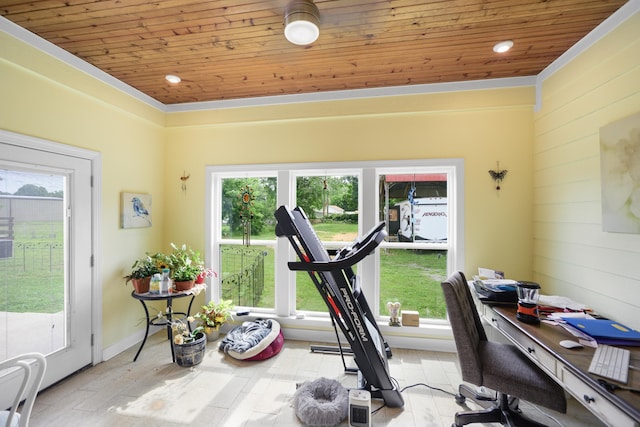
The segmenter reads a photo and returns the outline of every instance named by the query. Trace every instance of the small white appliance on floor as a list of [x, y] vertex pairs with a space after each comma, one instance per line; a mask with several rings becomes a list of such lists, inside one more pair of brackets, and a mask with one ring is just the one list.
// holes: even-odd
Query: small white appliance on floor
[[349, 391], [349, 427], [371, 427], [371, 396], [369, 390], [353, 389]]

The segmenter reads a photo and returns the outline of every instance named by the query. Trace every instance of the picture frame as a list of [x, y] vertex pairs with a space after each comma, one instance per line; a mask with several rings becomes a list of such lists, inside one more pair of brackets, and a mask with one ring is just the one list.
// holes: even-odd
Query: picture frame
[[640, 112], [611, 123], [600, 128], [601, 195], [602, 199], [602, 229], [606, 232], [631, 233], [640, 233]]
[[121, 228], [125, 229], [132, 228], [144, 228], [152, 226], [152, 198], [150, 194], [145, 193], [121, 192]]

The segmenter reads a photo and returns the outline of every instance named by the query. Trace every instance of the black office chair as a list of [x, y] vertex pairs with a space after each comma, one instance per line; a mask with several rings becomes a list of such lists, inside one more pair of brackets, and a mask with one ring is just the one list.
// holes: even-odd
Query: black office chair
[[456, 272], [441, 284], [443, 290], [457, 350], [461, 372], [463, 380], [474, 385], [486, 387], [496, 392], [496, 398], [482, 398], [470, 387], [465, 384], [460, 384], [458, 402], [463, 403], [466, 397], [472, 398], [485, 409], [477, 411], [456, 412], [453, 427], [474, 423], [499, 422], [507, 426], [545, 426], [524, 416], [518, 408], [518, 398], [562, 412], [566, 412], [566, 399], [563, 389], [513, 345], [488, 341], [484, 328], [481, 322], [466, 279], [462, 272]]

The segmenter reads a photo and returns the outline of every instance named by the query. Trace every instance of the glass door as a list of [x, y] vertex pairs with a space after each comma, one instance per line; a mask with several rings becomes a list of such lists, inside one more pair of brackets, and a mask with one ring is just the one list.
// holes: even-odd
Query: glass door
[[91, 363], [91, 245], [91, 226], [91, 164], [90, 160], [1, 143], [0, 150], [3, 154], [0, 160], [0, 361], [27, 352], [39, 352], [47, 356], [48, 366], [43, 386], [53, 383]]

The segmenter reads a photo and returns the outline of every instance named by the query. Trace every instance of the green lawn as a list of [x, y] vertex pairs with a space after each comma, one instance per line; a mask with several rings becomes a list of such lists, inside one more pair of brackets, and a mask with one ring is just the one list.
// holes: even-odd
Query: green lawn
[[[13, 258], [0, 259], [0, 311], [53, 313], [62, 310], [64, 302], [62, 238], [62, 224], [33, 222], [28, 224], [17, 224]], [[381, 293], [380, 298], [381, 314], [386, 314], [386, 303], [398, 301], [404, 310], [417, 310], [422, 318], [445, 318], [446, 314], [440, 283], [446, 276], [446, 252], [393, 249], [381, 250]], [[299, 310], [327, 312], [326, 306], [308, 275], [304, 273], [297, 273], [296, 305]], [[252, 250], [264, 253], [264, 287], [258, 306], [268, 308], [275, 307], [274, 254], [271, 247], [252, 245]], [[316, 223], [314, 228], [321, 239], [351, 242], [357, 233], [357, 224], [329, 223]], [[274, 231], [272, 227], [259, 236], [253, 236], [254, 239], [273, 239]], [[237, 265], [223, 266], [222, 277], [239, 269]], [[236, 299], [234, 294], [223, 294], [225, 298]]]
[[13, 254], [11, 258], [0, 259], [0, 311], [52, 313], [61, 311], [64, 305], [63, 232], [61, 222], [31, 222], [27, 223], [16, 223], [14, 228], [15, 236], [13, 248]]
[[[440, 284], [446, 277], [446, 251], [387, 249], [381, 251], [381, 293], [380, 298], [381, 314], [386, 314], [386, 303], [389, 301], [401, 303], [403, 309], [418, 311], [422, 318], [446, 318], [446, 311]], [[327, 308], [318, 291], [307, 273], [299, 272], [296, 275], [296, 306], [298, 310], [326, 312]], [[322, 240], [334, 240], [336, 236], [343, 241], [351, 242], [357, 233], [357, 224], [327, 223], [316, 223], [313, 228]], [[258, 307], [270, 308], [274, 307], [273, 262], [273, 252], [272, 248], [260, 247], [268, 254], [265, 260], [265, 287]], [[260, 236], [254, 236], [255, 239], [273, 239], [273, 230], [268, 230]], [[353, 236], [343, 240], [343, 236]], [[226, 299], [233, 295], [225, 295]]]
[[440, 283], [446, 279], [446, 252], [442, 251], [411, 250], [399, 249], [386, 249], [381, 251], [381, 311], [386, 310], [386, 302], [401, 302], [401, 309], [418, 311], [421, 318], [446, 318], [446, 309]]

